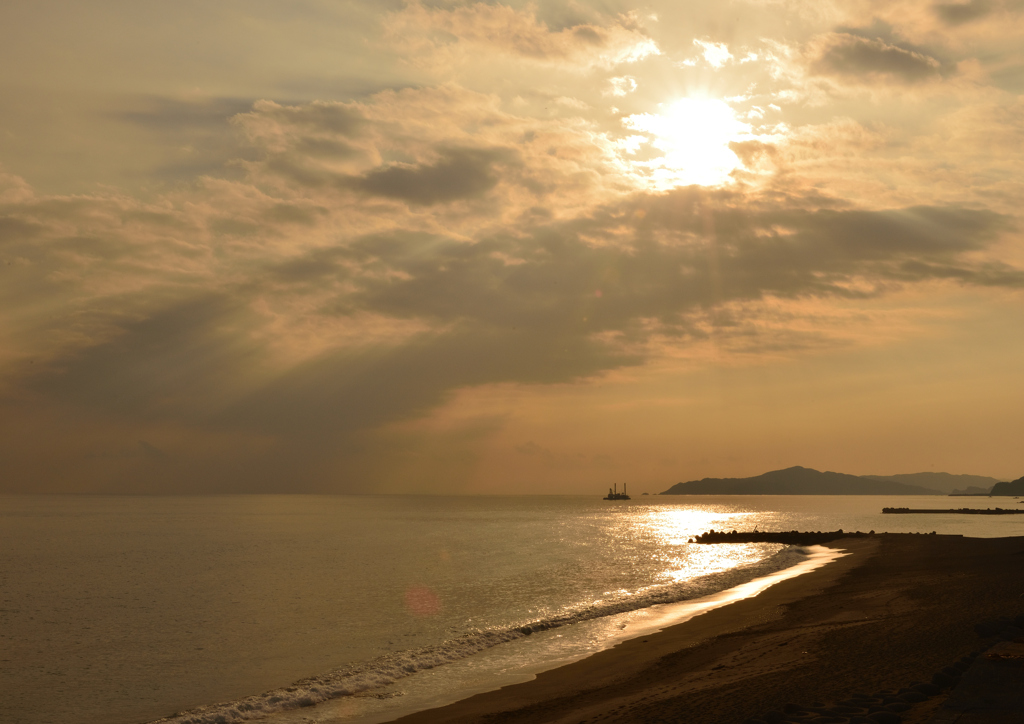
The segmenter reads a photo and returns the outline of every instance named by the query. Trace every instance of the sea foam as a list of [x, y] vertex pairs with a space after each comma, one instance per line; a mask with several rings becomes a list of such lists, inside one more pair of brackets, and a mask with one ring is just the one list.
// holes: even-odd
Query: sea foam
[[225, 724], [257, 719], [276, 713], [314, 705], [329, 700], [380, 689], [416, 673], [455, 662], [487, 649], [537, 633], [592, 619], [630, 612], [656, 605], [681, 602], [723, 591], [746, 582], [793, 566], [805, 559], [807, 551], [794, 545], [756, 563], [681, 582], [651, 586], [634, 592], [620, 592], [600, 601], [571, 607], [549, 617], [494, 629], [469, 632], [440, 644], [385, 655], [364, 663], [337, 669], [298, 681], [291, 685], [234, 701], [203, 706], [156, 720], [150, 724]]

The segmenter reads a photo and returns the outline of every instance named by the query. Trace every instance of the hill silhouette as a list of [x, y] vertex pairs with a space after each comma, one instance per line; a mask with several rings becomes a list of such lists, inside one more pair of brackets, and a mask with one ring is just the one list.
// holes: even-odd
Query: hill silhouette
[[757, 476], [745, 478], [706, 478], [697, 481], [681, 482], [664, 491], [661, 495], [714, 494], [777, 495], [941, 495], [942, 491], [886, 479], [880, 480], [840, 473], [819, 471], [798, 466], [769, 472]]
[[947, 493], [952, 493], [956, 491], [973, 492], [972, 488], [981, 489], [977, 492], [988, 492], [993, 486], [1001, 481], [992, 477], [961, 474], [953, 474], [942, 472], [924, 472], [920, 473], [891, 475], [892, 476], [866, 475], [861, 477], [876, 480], [885, 480], [930, 488]]
[[1024, 476], [1011, 482], [1001, 482], [992, 487], [990, 494], [994, 496], [1019, 496], [1024, 495]]

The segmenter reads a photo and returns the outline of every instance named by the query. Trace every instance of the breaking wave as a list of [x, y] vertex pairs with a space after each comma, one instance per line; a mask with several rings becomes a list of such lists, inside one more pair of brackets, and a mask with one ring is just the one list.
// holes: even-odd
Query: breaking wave
[[484, 650], [540, 632], [580, 622], [637, 610], [660, 604], [681, 602], [720, 592], [757, 578], [786, 569], [806, 559], [806, 550], [796, 546], [785, 548], [756, 563], [682, 582], [652, 586], [633, 592], [622, 592], [610, 599], [576, 606], [550, 617], [509, 626], [505, 628], [470, 632], [439, 644], [385, 655], [368, 662], [344, 667], [298, 681], [289, 686], [234, 701], [203, 706], [154, 721], [149, 724], [226, 724], [257, 719], [279, 712], [310, 706], [332, 699], [371, 692], [414, 674], [463, 659]]

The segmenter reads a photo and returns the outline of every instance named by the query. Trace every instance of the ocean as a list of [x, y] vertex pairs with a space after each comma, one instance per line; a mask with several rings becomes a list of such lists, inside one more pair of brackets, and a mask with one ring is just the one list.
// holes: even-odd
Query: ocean
[[882, 516], [881, 507], [1013, 506], [1013, 499], [874, 496], [645, 496], [627, 502], [575, 496], [492, 497], [267, 495], [198, 497], [0, 496], [0, 721], [4, 724], [129, 724], [260, 720], [277, 724], [320, 722], [371, 724], [513, 682], [686, 618], [706, 607], [767, 584], [764, 577], [789, 575], [828, 561], [826, 551], [769, 544], [695, 545], [688, 538], [709, 529], [830, 530], [952, 533], [978, 537], [1024, 535], [1024, 516]]

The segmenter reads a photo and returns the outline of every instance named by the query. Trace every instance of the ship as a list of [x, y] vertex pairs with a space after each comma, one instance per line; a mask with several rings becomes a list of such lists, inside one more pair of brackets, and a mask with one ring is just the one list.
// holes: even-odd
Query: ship
[[626, 492], [626, 484], [624, 483], [622, 493], [617, 492], [617, 483], [614, 487], [614, 490], [610, 488], [608, 494], [603, 500], [631, 500], [630, 496]]

